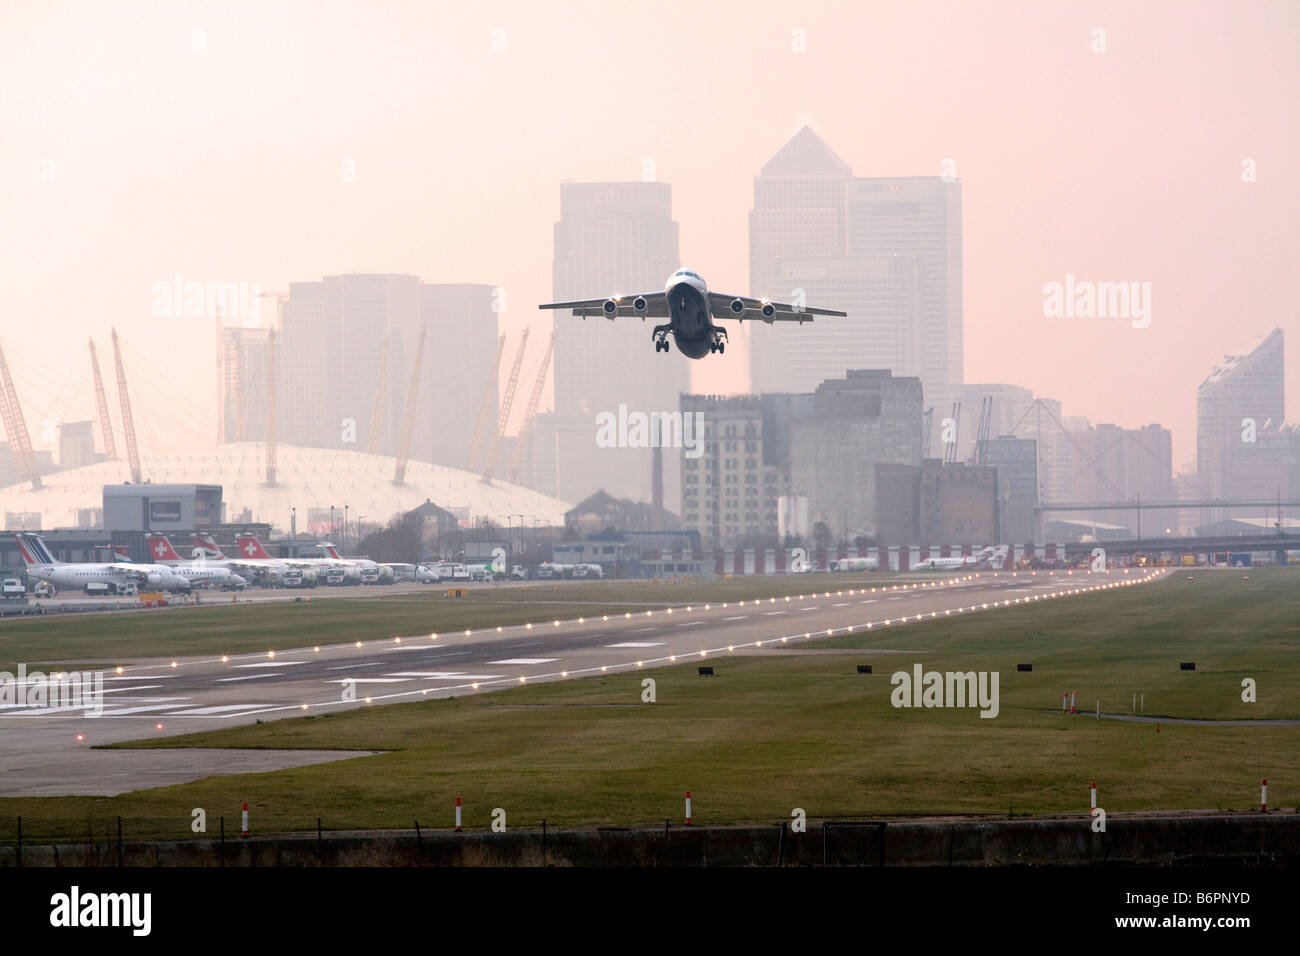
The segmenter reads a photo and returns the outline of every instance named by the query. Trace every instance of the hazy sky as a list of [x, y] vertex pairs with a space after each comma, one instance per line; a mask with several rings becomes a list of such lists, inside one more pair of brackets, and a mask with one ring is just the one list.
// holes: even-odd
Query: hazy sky
[[[548, 298], [560, 181], [637, 180], [648, 157], [672, 191], [683, 259], [720, 291], [747, 292], [752, 177], [801, 124], [809, 123], [859, 176], [938, 175], [949, 157], [963, 183], [966, 381], [1020, 383], [1097, 422], [1172, 427], [1177, 466], [1194, 456], [1195, 388], [1222, 355], [1275, 324], [1288, 332], [1288, 419], [1300, 421], [1300, 54], [1300, 5], [1294, 2], [678, 3], [92, 2], [4, 1], [0, 5], [0, 331], [38, 444], [43, 421], [93, 416], [85, 338], [106, 346], [111, 324], [124, 336], [146, 449], [215, 437], [215, 331], [210, 320], [152, 317], [152, 285], [179, 273], [194, 281], [257, 282], [267, 291], [337, 272], [410, 272], [430, 281], [481, 281], [506, 287], [508, 331], [544, 321], [535, 304]], [[1043, 285], [1069, 274], [1085, 280], [1151, 282], [1152, 322], [1143, 330], [1122, 319], [1045, 319]], [[696, 389], [723, 392], [747, 388], [747, 349], [693, 364]], [[1254, 159], [1257, 182], [1242, 182], [1244, 159]], [[154, 367], [186, 394], [163, 388]], [[647, 341], [646, 372], [660, 362]]]

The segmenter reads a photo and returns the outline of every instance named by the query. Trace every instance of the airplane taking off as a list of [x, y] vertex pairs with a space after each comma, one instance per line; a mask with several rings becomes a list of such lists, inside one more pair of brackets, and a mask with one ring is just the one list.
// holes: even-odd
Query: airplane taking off
[[633, 295], [615, 295], [608, 298], [541, 304], [539, 309], [571, 309], [574, 316], [598, 315], [613, 321], [617, 317], [668, 318], [668, 322], [656, 325], [651, 332], [657, 351], [669, 351], [668, 335], [672, 335], [680, 352], [688, 357], [698, 359], [712, 352], [723, 353], [728, 336], [726, 330], [714, 324], [714, 319], [759, 320], [769, 324], [779, 321], [811, 322], [814, 315], [845, 317], [845, 312], [798, 306], [708, 291], [706, 284], [700, 275], [688, 269], [679, 269], [668, 278], [664, 290]]
[[144, 584], [170, 591], [187, 591], [190, 587], [189, 581], [169, 567], [162, 565], [145, 565], [121, 560], [121, 554], [115, 551], [115, 560], [107, 563], [67, 563], [56, 560], [40, 536], [33, 534], [14, 534], [29, 577], [46, 581], [60, 589], [83, 588], [88, 584], [109, 584], [120, 593], [122, 586], [129, 583]]

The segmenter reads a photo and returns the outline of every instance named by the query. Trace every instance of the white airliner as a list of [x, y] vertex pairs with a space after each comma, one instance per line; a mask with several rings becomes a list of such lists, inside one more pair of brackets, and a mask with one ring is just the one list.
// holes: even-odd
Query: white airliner
[[243, 589], [248, 582], [223, 562], [209, 563], [204, 552], [197, 552], [198, 556], [193, 561], [186, 561], [177, 554], [166, 535], [158, 533], [147, 533], [146, 540], [155, 564], [169, 566], [193, 585], [211, 585], [225, 589]]
[[937, 558], [927, 558], [917, 566], [917, 570], [956, 570], [976, 567], [987, 562], [996, 568], [1004, 560], [1008, 552], [1007, 545], [996, 548], [989, 546], [974, 554], [959, 557]]
[[[192, 538], [194, 546], [193, 554], [195, 558], [203, 558], [210, 564], [224, 565], [249, 580], [255, 580], [262, 576], [269, 577], [272, 582], [283, 582], [284, 574], [291, 568], [287, 562], [267, 556], [246, 555], [241, 551], [241, 556], [233, 559], [227, 558], [210, 535], [200, 535], [196, 533]], [[315, 586], [315, 572], [309, 569], [303, 569], [304, 584]], [[255, 551], [261, 551], [259, 544]]]
[[118, 560], [106, 563], [65, 563], [55, 559], [40, 535], [19, 533], [14, 536], [29, 576], [46, 581], [60, 589], [84, 589], [86, 585], [94, 583], [109, 584], [116, 590], [129, 583], [177, 592], [190, 590], [189, 582], [169, 567], [158, 565], [147, 565]]
[[[281, 559], [290, 567], [316, 571], [318, 581], [328, 584], [341, 584], [358, 585], [362, 583], [362, 569], [358, 563], [349, 560], [331, 557], [321, 558], [294, 558]], [[235, 537], [242, 558], [255, 558], [265, 560], [272, 560], [263, 547], [257, 537], [251, 534], [240, 534]]]
[[653, 326], [652, 337], [657, 351], [669, 351], [668, 335], [672, 335], [680, 353], [697, 360], [712, 352], [724, 353], [727, 339], [726, 330], [714, 324], [714, 319], [759, 320], [769, 324], [779, 321], [809, 322], [814, 315], [845, 317], [845, 312], [813, 308], [708, 291], [706, 283], [699, 274], [684, 268], [676, 271], [667, 279], [664, 290], [630, 295], [617, 294], [604, 298], [542, 304], [539, 309], [570, 309], [575, 317], [600, 316], [610, 320], [621, 317], [668, 318], [668, 322]]

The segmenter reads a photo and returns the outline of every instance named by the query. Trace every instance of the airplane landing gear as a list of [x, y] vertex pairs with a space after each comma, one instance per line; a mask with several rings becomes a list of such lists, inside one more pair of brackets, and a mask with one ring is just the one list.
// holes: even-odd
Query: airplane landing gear
[[657, 352], [661, 351], [668, 352], [670, 348], [667, 337], [672, 328], [671, 324], [657, 325], [652, 331], [652, 334]]
[[728, 338], [726, 330], [721, 328], [715, 328], [713, 331], [713, 337], [710, 346], [710, 351], [716, 353], [725, 353], [725, 345]]

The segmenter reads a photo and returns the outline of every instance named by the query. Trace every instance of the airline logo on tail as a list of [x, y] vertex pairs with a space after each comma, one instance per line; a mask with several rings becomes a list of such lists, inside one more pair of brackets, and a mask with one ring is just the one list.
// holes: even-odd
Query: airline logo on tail
[[203, 557], [212, 558], [224, 558], [224, 554], [216, 544], [214, 539], [209, 535], [200, 535], [196, 533], [192, 537], [192, 543], [194, 547]]
[[110, 549], [112, 553], [114, 562], [119, 563], [133, 563], [127, 547], [123, 545], [110, 545]]
[[335, 546], [331, 543], [321, 543], [320, 546], [322, 550], [328, 558], [336, 560], [342, 560], [342, 559]]
[[182, 560], [173, 547], [166, 535], [151, 533], [146, 535], [151, 556], [154, 562], [178, 561]]
[[264, 549], [256, 537], [252, 535], [238, 535], [236, 541], [241, 557], [250, 559], [271, 560], [270, 556]]
[[16, 534], [15, 539], [24, 562], [26, 566], [51, 565], [58, 563], [50, 553], [41, 539], [37, 536]]

